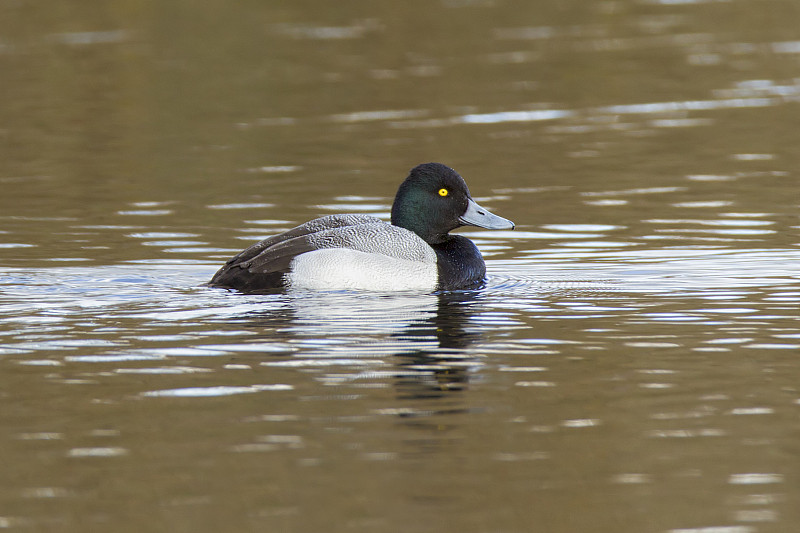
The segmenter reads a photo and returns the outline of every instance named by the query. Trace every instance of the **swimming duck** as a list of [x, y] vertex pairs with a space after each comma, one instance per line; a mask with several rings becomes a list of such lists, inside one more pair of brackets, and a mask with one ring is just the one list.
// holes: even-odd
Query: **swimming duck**
[[468, 225], [491, 229], [514, 229], [513, 222], [493, 214], [476, 203], [471, 197], [466, 183], [456, 171], [441, 163], [426, 163], [414, 167], [398, 189], [391, 211], [391, 224], [371, 216], [356, 214], [336, 214], [315, 219], [249, 247], [228, 261], [213, 277], [207, 285], [252, 293], [281, 288], [320, 290], [349, 289], [385, 291], [408, 290], [427, 291], [477, 288], [485, 281], [485, 264], [481, 254], [473, 242], [463, 236], [448, 234], [451, 230]]

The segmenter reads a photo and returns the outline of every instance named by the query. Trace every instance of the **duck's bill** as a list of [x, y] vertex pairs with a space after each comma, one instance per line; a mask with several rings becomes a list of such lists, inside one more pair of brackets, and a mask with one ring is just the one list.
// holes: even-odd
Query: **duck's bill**
[[459, 219], [463, 225], [468, 225], [475, 226], [487, 229], [512, 229], [516, 226], [511, 221], [496, 215], [490, 212], [486, 209], [482, 207], [473, 200], [469, 198], [467, 208], [464, 214]]

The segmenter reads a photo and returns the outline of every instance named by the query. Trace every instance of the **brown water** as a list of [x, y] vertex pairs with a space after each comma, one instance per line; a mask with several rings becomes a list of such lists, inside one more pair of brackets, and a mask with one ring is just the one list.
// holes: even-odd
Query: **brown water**
[[[800, 4], [787, 0], [620, 0], [600, 1], [441, 0], [434, 2], [34, 2], [0, 1], [0, 458], [0, 528], [36, 531], [287, 531], [764, 533], [798, 531], [800, 520], [800, 181]], [[226, 258], [255, 240], [324, 213], [355, 212], [387, 216], [393, 194], [409, 168], [424, 161], [442, 161], [462, 172], [479, 202], [517, 223], [517, 231], [465, 231], [486, 255], [490, 279], [482, 291], [438, 295], [337, 293], [246, 296], [200, 287]]]

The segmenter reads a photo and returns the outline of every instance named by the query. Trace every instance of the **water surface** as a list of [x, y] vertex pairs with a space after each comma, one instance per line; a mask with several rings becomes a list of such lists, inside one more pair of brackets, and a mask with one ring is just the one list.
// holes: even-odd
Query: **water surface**
[[[797, 3], [781, 0], [553, 2], [473, 0], [390, 3], [163, 3], [146, 9], [121, 0], [98, 7], [67, 2], [57, 9], [20, 2], [0, 4], [0, 64], [3, 70], [0, 137], [0, 393], [4, 403], [0, 435], [4, 482], [0, 488], [0, 528], [40, 531], [361, 531], [754, 533], [794, 531], [800, 520], [797, 435], [800, 430], [800, 248], [798, 210], [800, 35]], [[461, 171], [478, 202], [517, 223], [516, 231], [463, 230], [487, 257], [488, 281], [482, 290], [439, 294], [331, 292], [248, 296], [202, 286], [227, 258], [251, 243], [314, 217], [337, 212], [367, 213], [388, 219], [392, 196], [409, 168], [424, 161], [441, 161]]]

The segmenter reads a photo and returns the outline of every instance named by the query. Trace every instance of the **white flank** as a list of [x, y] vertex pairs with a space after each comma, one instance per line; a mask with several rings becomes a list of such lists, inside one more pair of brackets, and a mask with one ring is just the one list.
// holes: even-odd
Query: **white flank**
[[294, 289], [323, 290], [335, 290], [348, 289], [378, 291], [421, 291], [430, 292], [435, 289], [438, 279], [438, 271], [435, 261], [420, 262], [390, 257], [377, 253], [371, 253], [341, 248], [331, 248], [318, 250], [302, 254], [293, 259], [287, 279], [290, 287]]

